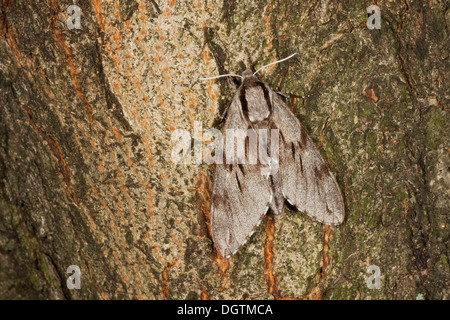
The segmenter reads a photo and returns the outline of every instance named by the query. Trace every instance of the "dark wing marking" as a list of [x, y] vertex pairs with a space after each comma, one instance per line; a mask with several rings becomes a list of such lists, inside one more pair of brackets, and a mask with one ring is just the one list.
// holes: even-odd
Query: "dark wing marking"
[[[261, 175], [261, 165], [257, 164], [248, 164], [247, 160], [245, 164], [217, 164], [216, 165], [212, 200], [211, 215], [211, 229], [213, 240], [217, 249], [222, 256], [227, 257], [236, 252], [240, 246], [242, 246], [253, 233], [264, 215], [267, 211], [271, 201], [272, 193], [269, 181], [266, 175]], [[249, 124], [242, 115], [240, 110], [241, 106], [238, 92], [228, 110], [228, 115], [224, 125], [223, 135], [224, 143], [224, 150], [226, 150], [226, 129], [241, 129], [245, 131], [249, 128]], [[224, 163], [227, 161], [224, 155]]]
[[308, 135], [305, 129], [300, 123], [293, 113], [289, 110], [275, 92], [271, 92], [273, 107], [272, 119], [277, 125], [280, 130], [280, 141], [279, 152], [280, 162], [279, 171], [281, 183], [281, 188], [284, 196], [289, 203], [319, 221], [329, 225], [334, 225], [342, 223], [344, 218], [344, 204], [341, 192], [335, 178], [318, 150]]

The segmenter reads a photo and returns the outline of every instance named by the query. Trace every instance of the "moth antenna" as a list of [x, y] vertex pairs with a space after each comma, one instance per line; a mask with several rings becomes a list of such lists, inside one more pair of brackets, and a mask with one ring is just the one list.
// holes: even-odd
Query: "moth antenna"
[[253, 75], [255, 75], [260, 71], [265, 68], [274, 64], [276, 64], [282, 62], [291, 58], [297, 54], [298, 53], [295, 53], [287, 57], [280, 60], [278, 60], [262, 67], [257, 70]]
[[199, 78], [199, 80], [209, 80], [218, 78], [231, 76], [243, 78], [242, 76], [235, 74], [226, 74], [217, 76], [205, 78]]

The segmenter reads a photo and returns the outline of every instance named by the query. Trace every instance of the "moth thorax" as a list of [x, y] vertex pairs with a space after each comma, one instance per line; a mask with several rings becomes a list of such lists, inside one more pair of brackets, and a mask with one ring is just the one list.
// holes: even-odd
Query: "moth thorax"
[[264, 120], [268, 118], [270, 114], [270, 103], [268, 95], [266, 91], [262, 86], [252, 86], [254, 87], [247, 88], [245, 92], [245, 99], [247, 103], [248, 119], [252, 122], [259, 122]]

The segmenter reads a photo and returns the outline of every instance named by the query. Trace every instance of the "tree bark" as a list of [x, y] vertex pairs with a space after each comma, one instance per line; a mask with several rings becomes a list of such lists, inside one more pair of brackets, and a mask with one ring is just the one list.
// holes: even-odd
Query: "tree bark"
[[[0, 298], [7, 299], [366, 299], [449, 299], [450, 282], [449, 251], [450, 168], [449, 63], [449, 7], [446, 1], [302, 1], [175, 1], [111, 0], [47, 1], [1, 0], [0, 27]], [[179, 128], [194, 133], [194, 121], [200, 121], [204, 131], [216, 125], [222, 111], [231, 101], [234, 89], [230, 80], [198, 81], [198, 77], [241, 72], [248, 67], [258, 67], [294, 53], [298, 56], [261, 72], [261, 77], [274, 89], [291, 95], [288, 104], [308, 131], [337, 178], [345, 199], [346, 217], [342, 226], [326, 227], [302, 213], [288, 210], [281, 216], [267, 215], [247, 244], [228, 260], [221, 259], [214, 248], [209, 231], [210, 198], [213, 166], [171, 163], [172, 133]], [[381, 29], [368, 30], [366, 7], [376, 2], [381, 9]], [[81, 289], [69, 290], [66, 284], [68, 266], [77, 265], [81, 271]], [[67, 8], [74, 3], [81, 8], [81, 29], [69, 29]], [[380, 289], [368, 289], [369, 266], [379, 266], [381, 279]]]

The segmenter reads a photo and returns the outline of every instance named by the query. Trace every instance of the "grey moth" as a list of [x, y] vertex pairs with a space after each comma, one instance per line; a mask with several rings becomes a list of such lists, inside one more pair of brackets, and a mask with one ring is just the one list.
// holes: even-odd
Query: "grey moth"
[[[245, 157], [233, 163], [216, 163], [211, 205], [211, 233], [216, 248], [220, 255], [227, 258], [236, 252], [252, 235], [269, 209], [276, 215], [282, 213], [285, 201], [318, 221], [328, 225], [338, 225], [344, 221], [344, 202], [341, 192], [334, 176], [304, 128], [279, 95], [255, 75], [261, 68], [254, 73], [250, 70], [243, 71], [242, 75], [220, 75], [241, 77], [242, 81], [227, 109], [223, 128], [224, 144], [223, 149], [227, 149], [226, 144], [235, 138], [227, 139], [230, 129], [248, 132], [259, 138], [264, 131], [277, 132], [276, 139], [268, 134], [258, 146], [268, 156], [265, 162], [259, 158], [256, 163], [249, 163], [251, 149], [248, 136], [245, 146]], [[269, 174], [263, 174], [263, 167], [267, 167]], [[273, 151], [273, 145], [277, 145], [277, 155]], [[292, 56], [273, 63], [286, 60]], [[272, 170], [275, 164], [277, 170]], [[232, 145], [232, 152], [236, 151]]]

